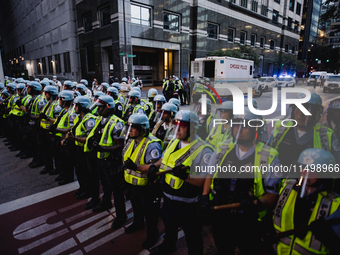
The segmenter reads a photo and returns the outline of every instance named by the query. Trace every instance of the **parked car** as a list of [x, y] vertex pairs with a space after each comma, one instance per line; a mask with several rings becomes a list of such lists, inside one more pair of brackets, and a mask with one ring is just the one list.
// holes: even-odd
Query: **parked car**
[[277, 87], [278, 83], [278, 81], [276, 77], [261, 77], [263, 78], [258, 78], [259, 83], [261, 87], [261, 90], [265, 92], [269, 91], [270, 90], [274, 87]]
[[328, 75], [325, 80], [323, 90], [323, 92], [331, 92], [329, 91], [335, 92], [339, 92], [340, 90], [340, 75]]
[[261, 86], [259, 83], [260, 82], [256, 79], [252, 79], [251, 82], [252, 85], [251, 85], [253, 89], [253, 97], [260, 97], [262, 95], [262, 91]]
[[294, 78], [292, 77], [287, 76], [283, 77], [279, 77], [277, 78], [278, 82], [278, 88], [287, 87], [295, 87], [296, 83]]

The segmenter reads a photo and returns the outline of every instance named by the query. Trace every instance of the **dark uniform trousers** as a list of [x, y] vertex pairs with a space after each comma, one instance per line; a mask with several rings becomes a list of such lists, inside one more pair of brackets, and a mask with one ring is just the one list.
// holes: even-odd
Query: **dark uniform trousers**
[[94, 200], [99, 198], [99, 190], [100, 186], [99, 179], [97, 171], [97, 159], [95, 153], [91, 152], [86, 152], [85, 155], [88, 172], [88, 176], [87, 176], [90, 189], [91, 195]]
[[67, 142], [65, 146], [60, 146], [60, 154], [62, 161], [61, 160], [62, 165], [60, 170], [60, 174], [63, 179], [67, 181], [73, 181], [74, 179], [74, 169], [75, 161], [74, 163], [75, 146], [73, 142]]
[[40, 131], [39, 124], [39, 122], [35, 122], [34, 124], [30, 124], [28, 125], [29, 129], [28, 142], [28, 146], [30, 146], [26, 149], [29, 151], [32, 151], [33, 159], [32, 161], [39, 163], [44, 161], [43, 160], [39, 146], [38, 140], [38, 136]]
[[14, 115], [11, 115], [10, 117], [12, 125], [11, 132], [13, 132], [13, 143], [15, 147], [20, 149], [22, 147], [23, 135], [23, 123], [24, 119], [25, 118]]
[[42, 155], [44, 163], [46, 169], [50, 171], [53, 170], [53, 156], [50, 144], [49, 133], [49, 131], [45, 129], [41, 128], [40, 127], [39, 138], [38, 136], [40, 151], [43, 152]]
[[117, 218], [123, 219], [127, 217], [126, 212], [125, 203], [125, 199], [123, 191], [121, 184], [123, 180], [123, 176], [122, 165], [118, 165], [117, 162], [121, 162], [122, 160], [118, 160], [110, 158], [105, 159], [97, 159], [97, 168], [98, 176], [101, 182], [103, 189], [104, 193], [103, 197], [102, 204], [111, 204], [112, 191], [113, 192], [114, 204], [116, 211]]
[[75, 171], [80, 187], [79, 189], [86, 193], [91, 194], [90, 177], [90, 171], [88, 167], [88, 165], [86, 161], [86, 154], [84, 151], [84, 147], [80, 146], [75, 146], [75, 156], [76, 154], [75, 161]]
[[256, 254], [261, 250], [261, 237], [263, 237], [267, 228], [263, 226], [257, 219], [256, 215], [252, 215], [241, 213], [229, 213], [224, 210], [214, 211], [210, 217], [212, 217], [212, 227], [215, 244], [218, 249], [218, 254], [224, 255], [229, 254], [235, 255], [235, 247], [237, 246], [240, 251], [242, 255], [247, 254], [251, 255]]
[[158, 194], [155, 189], [154, 185], [137, 186], [129, 184], [129, 188], [131, 191], [131, 202], [134, 214], [134, 219], [133, 224], [144, 225], [144, 217], [146, 221], [147, 231], [147, 236], [153, 237], [158, 236], [158, 217], [160, 204], [157, 195]]
[[202, 226], [199, 222], [196, 211], [198, 207], [198, 203], [188, 203], [176, 201], [171, 200], [165, 196], [163, 205], [162, 210], [162, 217], [165, 227], [165, 234], [164, 241], [167, 247], [175, 247], [177, 242], [178, 234], [178, 227], [181, 226], [185, 234], [186, 241], [188, 249], [188, 254], [196, 255], [203, 254], [203, 245], [202, 230]]

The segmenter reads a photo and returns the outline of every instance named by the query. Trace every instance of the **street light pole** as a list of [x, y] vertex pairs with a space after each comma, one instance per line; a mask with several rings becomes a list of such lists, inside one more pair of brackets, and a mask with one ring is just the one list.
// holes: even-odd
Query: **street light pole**
[[[125, 52], [125, 56], [124, 56], [126, 61], [126, 65], [128, 65], [127, 50], [127, 43], [126, 28], [126, 23], [125, 8], [125, 0], [121, 0], [123, 1], [123, 14], [124, 30], [124, 36]], [[127, 68], [126, 75], [126, 79], [128, 76], [128, 70]]]

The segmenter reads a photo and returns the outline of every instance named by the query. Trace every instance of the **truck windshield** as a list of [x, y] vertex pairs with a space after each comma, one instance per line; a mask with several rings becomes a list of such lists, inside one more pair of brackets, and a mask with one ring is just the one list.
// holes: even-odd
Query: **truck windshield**
[[340, 76], [330, 76], [326, 79], [329, 81], [333, 81], [340, 82]]
[[310, 78], [312, 78], [316, 79], [320, 77], [320, 75], [311, 75]]
[[264, 82], [268, 79], [266, 78], [259, 78], [258, 80], [262, 82]]

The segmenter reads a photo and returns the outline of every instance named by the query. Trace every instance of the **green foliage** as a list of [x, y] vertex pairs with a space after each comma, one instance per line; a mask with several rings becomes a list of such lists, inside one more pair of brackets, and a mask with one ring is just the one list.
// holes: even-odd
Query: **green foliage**
[[305, 64], [297, 59], [295, 56], [288, 54], [282, 53], [282, 52], [278, 54], [276, 59], [275, 61], [280, 65], [278, 66], [282, 66], [288, 71], [297, 71], [301, 70], [305, 68]]
[[[310, 50], [308, 53], [308, 59], [310, 66], [314, 66], [314, 69], [321, 70], [325, 70], [329, 72], [334, 72], [334, 70], [340, 70], [340, 49], [338, 48], [334, 48], [333, 49], [331, 45], [315, 45], [310, 48]], [[321, 64], [318, 64], [317, 60], [321, 60]]]
[[327, 0], [327, 1], [322, 4], [324, 4], [328, 6], [327, 11], [323, 14], [320, 16], [323, 21], [327, 21], [329, 19], [335, 19], [340, 18], [340, 12], [339, 8], [340, 0]]
[[238, 45], [238, 49], [218, 50], [211, 52], [208, 53], [207, 56], [225, 56], [243, 59], [246, 59], [254, 61], [254, 65], [257, 66], [259, 66], [261, 60], [259, 54], [257, 54], [255, 50], [251, 47], [239, 44]]

